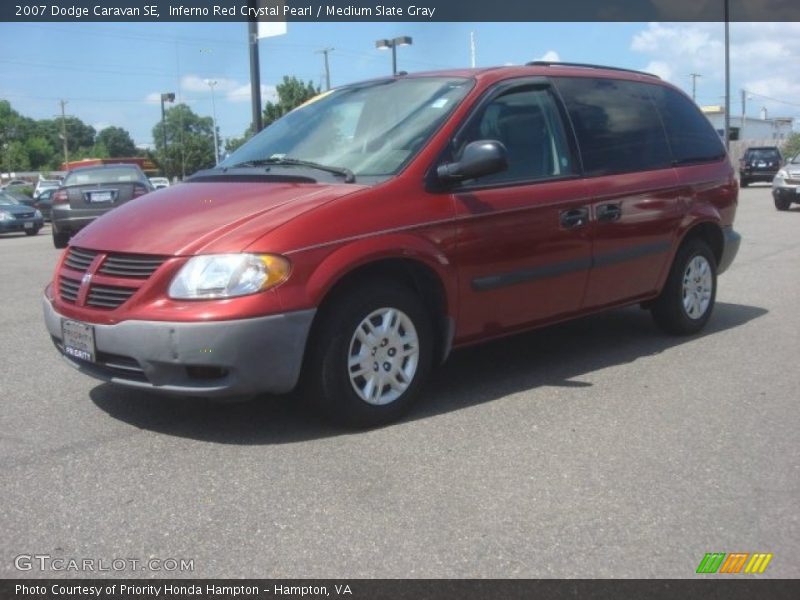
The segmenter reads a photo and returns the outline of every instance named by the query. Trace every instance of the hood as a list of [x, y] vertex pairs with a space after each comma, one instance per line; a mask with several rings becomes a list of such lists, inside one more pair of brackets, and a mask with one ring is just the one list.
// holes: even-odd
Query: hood
[[0, 210], [7, 212], [11, 214], [20, 214], [33, 213], [36, 209], [32, 206], [24, 204], [0, 204]]
[[351, 184], [288, 183], [284, 182], [191, 182], [152, 192], [118, 207], [99, 218], [72, 238], [71, 245], [102, 251], [168, 255], [187, 255], [199, 253], [239, 252], [264, 234], [287, 222], [298, 215], [324, 203], [360, 190], [365, 187]]

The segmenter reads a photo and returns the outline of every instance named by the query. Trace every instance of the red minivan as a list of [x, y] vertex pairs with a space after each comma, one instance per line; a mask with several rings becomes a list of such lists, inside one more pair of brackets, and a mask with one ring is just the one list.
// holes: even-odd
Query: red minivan
[[297, 386], [330, 417], [353, 426], [372, 426], [395, 420], [408, 409], [433, 365], [444, 361], [452, 349], [614, 307], [638, 303], [651, 308], [656, 323], [671, 334], [699, 332], [713, 312], [718, 274], [730, 266], [741, 240], [732, 228], [739, 189], [720, 137], [691, 100], [674, 87], [649, 74], [589, 65], [538, 62], [523, 66], [404, 75], [350, 85], [325, 93], [273, 123], [215, 168], [195, 174], [186, 184], [148, 194], [108, 213], [73, 237], [44, 293], [45, 322], [55, 344], [72, 365], [97, 379], [144, 390], [191, 396], [237, 397], [286, 392]]

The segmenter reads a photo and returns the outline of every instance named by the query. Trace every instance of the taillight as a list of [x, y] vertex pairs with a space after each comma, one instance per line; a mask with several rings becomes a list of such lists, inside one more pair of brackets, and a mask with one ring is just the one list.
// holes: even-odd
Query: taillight
[[63, 204], [67, 203], [69, 199], [68, 196], [68, 192], [65, 190], [58, 190], [53, 194], [52, 199], [52, 204], [54, 205], [59, 204]]
[[133, 194], [133, 198], [136, 198], [144, 195], [148, 193], [149, 191], [148, 189], [143, 186], [137, 184], [137, 185], [134, 186]]

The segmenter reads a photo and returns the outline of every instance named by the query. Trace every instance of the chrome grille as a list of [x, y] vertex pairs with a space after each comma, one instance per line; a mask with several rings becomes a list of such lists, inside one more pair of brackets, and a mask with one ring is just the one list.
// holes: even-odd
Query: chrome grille
[[65, 264], [70, 268], [77, 271], [86, 271], [97, 254], [97, 252], [93, 251], [76, 248], [71, 247], [68, 252]]
[[30, 212], [28, 213], [17, 213], [14, 215], [16, 219], [26, 219], [34, 217], [34, 212]]
[[61, 299], [66, 302], [76, 303], [81, 282], [79, 281], [61, 276], [59, 280], [59, 290]]
[[87, 305], [95, 307], [111, 309], [116, 308], [126, 301], [136, 292], [136, 288], [130, 288], [114, 286], [92, 285], [89, 292], [86, 302]]
[[785, 184], [790, 185], [800, 185], [800, 178], [788, 178], [784, 180]]
[[128, 277], [140, 279], [147, 279], [167, 260], [163, 257], [147, 255], [137, 255], [109, 254], [104, 261], [98, 272], [103, 274], [118, 277]]

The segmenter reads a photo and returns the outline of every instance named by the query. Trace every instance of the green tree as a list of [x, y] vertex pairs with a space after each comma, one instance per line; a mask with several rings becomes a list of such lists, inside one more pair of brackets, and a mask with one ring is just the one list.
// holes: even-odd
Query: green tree
[[[214, 156], [213, 121], [211, 117], [202, 117], [196, 114], [186, 104], [178, 104], [166, 110], [163, 130], [160, 120], [153, 128], [153, 136], [155, 143], [155, 151], [151, 155], [168, 177], [190, 175], [199, 170], [211, 167], [215, 164]], [[166, 149], [164, 145], [164, 132], [166, 132]]]
[[253, 130], [252, 125], [245, 130], [244, 134], [240, 137], [232, 137], [227, 139], [224, 145], [224, 150], [226, 154], [230, 154], [236, 150], [246, 142], [253, 136]]
[[4, 171], [12, 172], [17, 171], [25, 171], [30, 170], [31, 166], [25, 146], [23, 142], [17, 140], [13, 140], [8, 142], [3, 143], [2, 150], [2, 163]]
[[114, 158], [135, 156], [137, 149], [128, 131], [120, 127], [110, 126], [97, 133], [96, 140], [96, 146], [102, 145], [110, 158]]
[[782, 151], [785, 158], [789, 158], [794, 156], [800, 153], [800, 132], [791, 133], [787, 138]]
[[282, 82], [276, 86], [276, 90], [278, 98], [277, 102], [267, 102], [263, 112], [263, 123], [265, 127], [292, 110], [320, 93], [320, 88], [314, 86], [310, 80], [306, 85], [294, 76], [284, 76]]
[[31, 136], [25, 142], [25, 147], [31, 168], [35, 170], [39, 170], [47, 167], [51, 165], [57, 153], [51, 144], [45, 137], [39, 136]]

